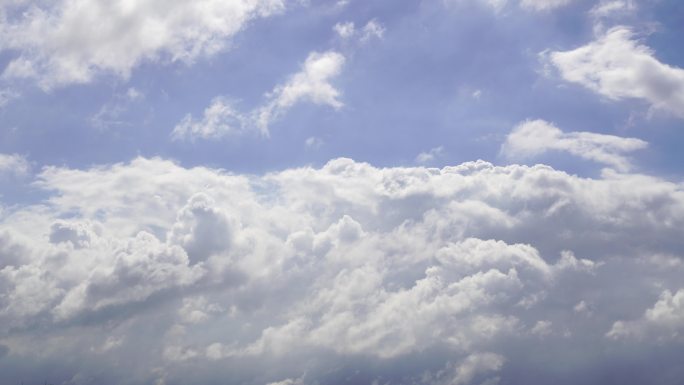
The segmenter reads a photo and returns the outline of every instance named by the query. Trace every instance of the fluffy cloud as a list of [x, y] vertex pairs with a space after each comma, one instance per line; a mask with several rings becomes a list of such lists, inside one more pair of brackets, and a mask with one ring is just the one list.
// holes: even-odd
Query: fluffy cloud
[[97, 74], [106, 73], [127, 78], [133, 69], [143, 61], [180, 61], [189, 63], [202, 56], [211, 55], [225, 48], [227, 40], [244, 28], [245, 24], [254, 18], [265, 17], [283, 9], [284, 3], [279, 0], [235, 0], [227, 1], [205, 0], [189, 2], [179, 1], [166, 2], [152, 1], [98, 1], [63, 0], [55, 2], [40, 2], [30, 5], [20, 2], [4, 5], [1, 16], [0, 33], [0, 49], [18, 51], [19, 55], [10, 61], [3, 73], [3, 78], [35, 78], [44, 90], [68, 84], [90, 82]]
[[639, 139], [633, 138], [625, 138], [616, 136], [586, 132], [573, 132], [565, 133], [551, 123], [541, 120], [528, 120], [517, 125], [507, 137], [501, 149], [501, 153], [510, 158], [517, 159], [537, 156], [549, 151], [564, 151], [579, 157], [608, 165], [622, 171], [628, 170], [631, 166], [630, 161], [624, 154], [647, 147], [647, 143]]
[[651, 49], [635, 40], [632, 32], [628, 28], [620, 26], [611, 29], [594, 41], [584, 46], [568, 51], [556, 51], [549, 54], [550, 61], [558, 70], [564, 80], [579, 84], [601, 95], [613, 100], [628, 99], [640, 99], [649, 103], [652, 108], [668, 112], [679, 117], [684, 117], [684, 70], [663, 63], [658, 60]]
[[[0, 219], [0, 345], [6, 347], [0, 368], [12, 377], [31, 379], [36, 367], [58, 363], [55, 382], [100, 375], [100, 383], [117, 383], [122, 369], [133, 383], [184, 382], [222, 383], [227, 373], [245, 383], [340, 383], [357, 374], [356, 382], [427, 383], [495, 383], [498, 377], [515, 382], [516, 376], [539, 363], [532, 353], [541, 338], [552, 352], [593, 352], [632, 340], [622, 337], [653, 323], [666, 333], [681, 330], [681, 292], [665, 293], [653, 307], [653, 281], [672, 288], [680, 284], [682, 263], [663, 268], [662, 258], [682, 259], [681, 229], [684, 224], [684, 189], [681, 184], [643, 175], [606, 172], [598, 179], [579, 178], [545, 166], [497, 166], [480, 161], [442, 168], [380, 168], [346, 159], [334, 159], [321, 168], [294, 168], [259, 176], [238, 175], [203, 167], [185, 168], [166, 160], [138, 158], [128, 163], [83, 169], [47, 167], [33, 183], [49, 196], [42, 204], [9, 207]], [[626, 308], [653, 308], [636, 321], [623, 321]], [[596, 361], [575, 361], [589, 371]], [[33, 371], [24, 371], [17, 361], [29, 362]]]

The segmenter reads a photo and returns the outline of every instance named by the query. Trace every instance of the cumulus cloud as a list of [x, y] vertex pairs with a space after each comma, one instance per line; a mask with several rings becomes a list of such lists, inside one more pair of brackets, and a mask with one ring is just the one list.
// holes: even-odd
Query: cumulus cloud
[[648, 147], [647, 142], [634, 138], [630, 138], [587, 132], [573, 132], [565, 133], [551, 123], [541, 120], [527, 120], [517, 125], [507, 137], [501, 148], [501, 154], [513, 159], [527, 158], [537, 156], [549, 151], [563, 151], [579, 157], [607, 165], [621, 171], [625, 171], [631, 168], [631, 163], [625, 154]]
[[674, 295], [669, 289], [662, 292], [659, 299], [652, 307], [645, 311], [642, 317], [638, 319], [629, 321], [616, 321], [606, 336], [613, 339], [630, 338], [651, 338], [662, 341], [673, 339], [678, 340], [682, 339], [681, 333], [684, 331], [684, 289], [679, 289]]
[[[641, 320], [623, 321], [627, 330], [641, 330], [636, 325], [655, 322], [667, 332], [679, 330], [682, 293], [664, 294], [655, 306], [647, 290], [656, 279], [669, 287], [680, 284], [680, 267], [666, 269], [650, 260], [656, 253], [682, 259], [681, 229], [684, 224], [684, 192], [682, 184], [644, 175], [606, 172], [598, 179], [581, 178], [544, 166], [497, 166], [481, 161], [441, 168], [411, 167], [380, 168], [343, 158], [319, 167], [293, 168], [258, 176], [234, 174], [204, 167], [186, 168], [167, 160], [138, 158], [130, 162], [83, 169], [46, 167], [33, 184], [48, 196], [42, 203], [13, 207], [0, 217], [0, 344], [8, 349], [0, 363], [3, 373], [23, 373], [27, 379], [46, 361], [61, 368], [54, 382], [97, 375], [105, 383], [117, 383], [122, 369], [133, 383], [185, 382], [221, 383], [227, 375], [247, 383], [339, 383], [357, 374], [356, 382], [429, 383], [489, 383], [537, 365], [539, 359], [529, 355], [542, 337], [552, 351], [597, 351], [631, 339], [600, 338], [624, 334], [609, 328], [626, 314], [618, 298], [629, 298], [630, 306], [652, 307]], [[573, 340], [558, 337], [563, 331], [588, 338], [569, 347]], [[31, 363], [31, 373], [11, 365], [17, 358]]]
[[648, 47], [635, 40], [633, 32], [627, 27], [620, 26], [610, 29], [591, 43], [569, 51], [556, 51], [549, 53], [549, 60], [557, 69], [564, 80], [581, 85], [611, 100], [638, 99], [647, 102], [653, 109], [667, 112], [679, 117], [684, 118], [684, 70], [661, 62], [654, 56], [654, 52]]
[[284, 9], [284, 3], [279, 0], [238, 0], [224, 1], [204, 0], [191, 2], [177, 1], [168, 2], [142, 1], [96, 1], [63, 0], [55, 2], [40, 2], [32, 4], [21, 2], [5, 5], [10, 11], [3, 12], [3, 22], [0, 27], [0, 49], [17, 51], [18, 55], [11, 60], [3, 72], [3, 78], [33, 78], [45, 89], [76, 83], [87, 83], [100, 74], [112, 74], [126, 78], [136, 66], [145, 61], [179, 61], [190, 63], [202, 56], [212, 55], [224, 49], [228, 40], [242, 29], [250, 20], [271, 15]]

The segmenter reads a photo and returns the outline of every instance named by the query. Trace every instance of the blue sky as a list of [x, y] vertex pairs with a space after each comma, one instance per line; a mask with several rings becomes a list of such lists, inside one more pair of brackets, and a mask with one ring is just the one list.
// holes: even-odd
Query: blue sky
[[200, 0], [196, 1], [0, 0], [0, 325], [0, 370], [13, 383], [50, 381], [56, 384], [142, 384], [231, 383], [289, 385], [336, 383], [403, 384], [678, 383], [684, 375], [680, 366], [684, 329], [684, 246], [680, 235], [684, 220], [684, 130], [684, 4], [673, 0], [436, 0], [432, 1]]
[[[534, 11], [509, 4], [497, 11], [485, 2], [352, 2], [342, 7], [330, 2], [292, 3], [269, 17], [248, 21], [239, 32], [225, 38], [227, 47], [217, 53], [196, 58], [190, 63], [170, 60], [137, 58], [126, 79], [106, 69], [93, 68], [93, 78], [85, 84], [62, 84], [45, 92], [30, 80], [6, 80], [5, 89], [20, 95], [3, 106], [2, 152], [27, 155], [36, 165], [63, 164], [77, 167], [125, 161], [137, 155], [170, 157], [188, 165], [207, 164], [232, 170], [256, 173], [311, 163], [319, 165], [334, 157], [345, 156], [379, 165], [410, 165], [418, 154], [443, 145], [445, 154], [434, 165], [452, 164], [479, 158], [501, 163], [497, 152], [505, 135], [520, 121], [539, 118], [554, 122], [567, 131], [590, 131], [643, 138], [651, 143], [651, 151], [642, 154], [645, 169], [679, 174], [674, 150], [681, 141], [680, 118], [649, 112], [649, 103], [637, 98], [613, 102], [580, 86], [562, 81], [556, 72], [543, 76], [545, 64], [540, 52], [571, 50], [595, 40], [595, 19], [587, 15], [596, 2], [576, 1], [554, 10]], [[340, 52], [345, 58], [344, 68], [330, 82], [339, 92], [340, 109], [302, 101], [273, 122], [270, 139], [251, 134], [173, 143], [169, 134], [186, 113], [198, 117], [216, 95], [232, 99], [240, 109], [250, 110], [264, 103], [265, 94], [297, 72], [310, 52]], [[626, 25], [640, 33], [634, 37], [652, 49], [655, 58], [675, 67], [684, 60], [676, 42], [683, 29], [676, 16], [682, 6], [668, 1], [639, 3], [638, 15], [618, 15], [604, 24]], [[373, 19], [383, 28], [382, 37], [359, 42], [359, 37], [340, 38], [331, 26], [351, 21], [358, 30]], [[5, 49], [2, 62], [5, 66], [19, 55], [16, 49]], [[310, 136], [322, 140], [317, 150], [306, 150], [305, 142]], [[571, 161], [560, 164], [574, 172], [588, 172]], [[130, 102], [125, 95], [130, 89], [139, 94], [139, 99]], [[168, 56], [163, 50], [145, 54]]]

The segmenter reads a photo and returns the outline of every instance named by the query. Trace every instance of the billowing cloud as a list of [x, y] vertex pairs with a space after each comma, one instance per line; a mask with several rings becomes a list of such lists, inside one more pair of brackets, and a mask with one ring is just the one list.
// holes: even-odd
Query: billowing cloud
[[[539, 365], [533, 352], [543, 339], [546, 352], [595, 352], [617, 345], [646, 354], [632, 336], [649, 329], [665, 337], [681, 330], [681, 264], [662, 262], [683, 259], [684, 189], [681, 184], [643, 175], [605, 171], [599, 179], [581, 178], [544, 166], [497, 166], [481, 161], [441, 168], [380, 168], [343, 158], [330, 161], [321, 168], [294, 168], [259, 176], [241, 175], [202, 167], [188, 168], [157, 158], [138, 158], [129, 163], [81, 169], [48, 166], [33, 183], [48, 196], [41, 204], [9, 207], [0, 217], [0, 345], [5, 346], [0, 368], [12, 378], [31, 379], [37, 368], [59, 366], [54, 383], [97, 377], [102, 384], [119, 383], [122, 370], [132, 383], [183, 382], [221, 383], [227, 376], [248, 383], [341, 383], [353, 375], [356, 382], [492, 384], [499, 378], [515, 382], [515, 376]], [[578, 370], [595, 371], [597, 357], [575, 360]], [[651, 309], [625, 322], [625, 309]], [[653, 282], [659, 282], [660, 300], [653, 306]], [[31, 371], [15, 365], [18, 360], [31, 363]], [[663, 344], [677, 344], [678, 339], [662, 339]]]
[[684, 117], [684, 69], [668, 65], [659, 61], [651, 49], [635, 40], [633, 32], [627, 27], [619, 26], [611, 29], [591, 43], [569, 51], [554, 51], [549, 54], [550, 61], [558, 70], [564, 80], [581, 85], [611, 100], [632, 99], [640, 99], [650, 104], [653, 109], [665, 111], [681, 118]]
[[632, 165], [626, 154], [637, 150], [646, 148], [648, 144], [640, 139], [623, 137], [587, 132], [571, 132], [565, 133], [551, 123], [541, 120], [527, 120], [517, 125], [507, 137], [501, 148], [502, 154], [513, 159], [527, 158], [537, 156], [549, 151], [563, 151], [579, 157], [601, 163], [622, 171], [628, 170]]
[[253, 19], [271, 15], [282, 10], [285, 4], [279, 0], [235, 0], [225, 1], [205, 0], [189, 2], [181, 1], [100, 1], [63, 0], [55, 2], [41, 2], [29, 5], [22, 2], [4, 5], [1, 10], [0, 37], [0, 49], [17, 51], [18, 55], [9, 62], [3, 73], [4, 78], [35, 78], [43, 89], [48, 89], [74, 83], [85, 83], [102, 73], [128, 77], [135, 67], [145, 61], [179, 61], [190, 63], [200, 57], [214, 54], [225, 48], [228, 39], [243, 29], [246, 23]]

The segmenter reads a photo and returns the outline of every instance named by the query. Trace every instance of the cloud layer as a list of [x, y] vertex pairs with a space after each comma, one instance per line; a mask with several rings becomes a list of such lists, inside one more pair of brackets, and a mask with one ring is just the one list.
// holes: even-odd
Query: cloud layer
[[[536, 366], [532, 348], [542, 341], [555, 351], [595, 351], [626, 343], [626, 349], [651, 354], [639, 342], [643, 333], [660, 338], [681, 330], [681, 239], [678, 235], [684, 223], [684, 190], [682, 185], [643, 175], [606, 173], [599, 179], [580, 178], [543, 166], [497, 166], [481, 161], [442, 168], [378, 168], [341, 157], [320, 168], [296, 168], [259, 176], [237, 175], [203, 167], [184, 168], [167, 160], [139, 158], [129, 163], [86, 169], [48, 167], [38, 175], [34, 185], [50, 194], [46, 203], [13, 208], [2, 214], [0, 228], [0, 314], [4, 352], [0, 365], [10, 379], [32, 378], [17, 362], [29, 362], [33, 368], [60, 362], [54, 382], [81, 383], [90, 378], [102, 383], [121, 383], [124, 372], [128, 383], [185, 382], [221, 383], [226, 376], [249, 383], [344, 383], [347, 375], [365, 376], [353, 381], [444, 384], [494, 383], [499, 377], [515, 382], [516, 374]], [[596, 369], [597, 362], [581, 360], [575, 364], [586, 373]], [[340, 368], [340, 364], [355, 367], [356, 375]], [[658, 375], [645, 363], [641, 370]]]

